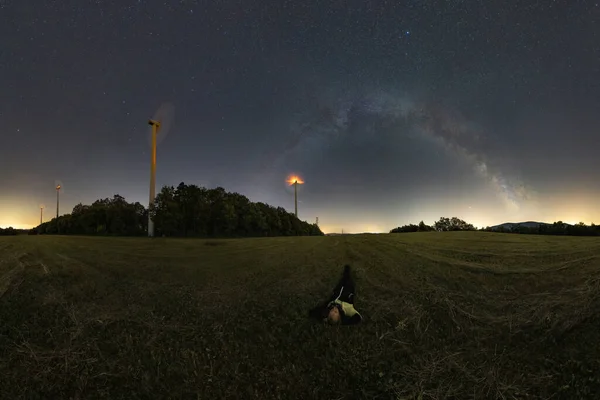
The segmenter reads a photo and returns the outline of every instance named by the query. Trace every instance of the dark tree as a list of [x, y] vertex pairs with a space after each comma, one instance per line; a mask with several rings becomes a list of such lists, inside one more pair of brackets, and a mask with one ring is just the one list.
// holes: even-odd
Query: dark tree
[[426, 232], [433, 231], [434, 229], [434, 228], [428, 225], [427, 225], [422, 221], [421, 221], [418, 226], [418, 231], [421, 232]]
[[451, 218], [443, 217], [435, 223], [433, 227], [425, 224], [422, 220], [418, 225], [411, 224], [392, 229], [389, 233], [423, 232], [436, 231], [458, 231], [477, 230], [473, 225], [466, 223], [466, 222], [455, 217]]
[[441, 217], [434, 225], [436, 231], [473, 231], [477, 229], [471, 224], [469, 224], [462, 220], [456, 217], [449, 218], [445, 217]]
[[[228, 193], [221, 187], [210, 189], [181, 183], [176, 187], [165, 185], [158, 194], [151, 214], [155, 223], [155, 236], [192, 237], [228, 237], [324, 235], [318, 226], [301, 221], [281, 207], [276, 208], [263, 203], [253, 203], [246, 197], [238, 193]], [[121, 195], [116, 195], [111, 199], [96, 200], [92, 205], [76, 204], [71, 214], [64, 215], [42, 224], [29, 232], [32, 234], [57, 234], [106, 235], [133, 236], [146, 235], [148, 212], [140, 203], [128, 203]]]
[[143, 235], [146, 231], [147, 223], [147, 211], [141, 203], [129, 203], [121, 196], [117, 194], [110, 198], [95, 201], [92, 205], [76, 204], [71, 213], [53, 219], [34, 228], [36, 234], [54, 234], [58, 233], [65, 234], [92, 235], [129, 236]]
[[310, 224], [300, 220], [280, 206], [276, 208], [263, 203], [253, 203], [244, 195], [237, 193], [230, 193], [219, 187], [211, 189], [180, 183], [177, 188], [164, 186], [157, 196], [155, 206], [151, 213], [155, 222], [156, 234], [168, 236], [225, 237], [295, 236], [304, 235], [323, 235], [322, 231], [314, 224]]
[[9, 228], [0, 228], [0, 236], [14, 236], [18, 234], [19, 232], [18, 230], [12, 227], [7, 227]]

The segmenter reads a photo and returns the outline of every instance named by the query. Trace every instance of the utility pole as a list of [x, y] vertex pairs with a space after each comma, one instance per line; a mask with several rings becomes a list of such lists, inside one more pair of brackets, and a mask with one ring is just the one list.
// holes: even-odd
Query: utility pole
[[316, 217], [316, 223], [315, 223], [318, 227], [319, 221], [319, 217]]

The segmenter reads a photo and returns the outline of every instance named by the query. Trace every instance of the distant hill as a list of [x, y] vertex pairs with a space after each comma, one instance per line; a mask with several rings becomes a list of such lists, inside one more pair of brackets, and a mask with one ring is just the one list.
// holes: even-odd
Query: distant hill
[[[549, 223], [530, 221], [524, 222], [509, 222], [489, 227], [493, 230], [498, 230], [502, 229], [507, 230], [511, 230], [515, 227], [521, 226], [528, 228], [537, 228], [540, 226], [547, 226], [554, 225]], [[564, 225], [569, 226], [573, 226], [570, 224], [564, 223]]]

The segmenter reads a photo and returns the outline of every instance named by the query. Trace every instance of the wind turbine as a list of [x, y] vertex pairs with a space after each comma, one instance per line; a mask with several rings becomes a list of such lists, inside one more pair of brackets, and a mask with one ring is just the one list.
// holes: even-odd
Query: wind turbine
[[59, 214], [59, 194], [61, 189], [63, 189], [63, 185], [61, 181], [59, 180], [55, 180], [56, 198], [56, 217], [58, 220]]
[[300, 177], [295, 175], [290, 175], [292, 176], [289, 176], [286, 182], [290, 185], [294, 185], [294, 190], [295, 210], [295, 216], [298, 217], [298, 213], [297, 194], [297, 186], [300, 184], [304, 184], [304, 182]]
[[[150, 139], [151, 153], [150, 189], [149, 190], [149, 205], [148, 210], [150, 210], [154, 204], [156, 195], [155, 193], [156, 173], [156, 152], [157, 144], [165, 138], [169, 131], [172, 123], [174, 112], [174, 106], [170, 103], [163, 103], [154, 114], [154, 116], [147, 123], [152, 126], [152, 131]], [[148, 216], [148, 237], [154, 237], [154, 225], [149, 211]], [[158, 135], [160, 131], [160, 136]]]

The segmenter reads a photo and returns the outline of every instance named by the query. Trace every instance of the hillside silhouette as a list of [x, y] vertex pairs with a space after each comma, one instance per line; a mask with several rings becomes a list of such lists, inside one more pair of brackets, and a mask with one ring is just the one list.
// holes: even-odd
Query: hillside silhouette
[[431, 226], [421, 221], [418, 225], [410, 224], [391, 229], [390, 233], [399, 233], [422, 232], [436, 231], [440, 232], [445, 231], [480, 231], [504, 233], [547, 235], [588, 236], [600, 236], [600, 226], [595, 224], [587, 225], [583, 222], [573, 225], [559, 221], [552, 223], [547, 223], [530, 221], [517, 223], [509, 222], [485, 228], [477, 229], [472, 225], [456, 217], [448, 218], [443, 216]]

